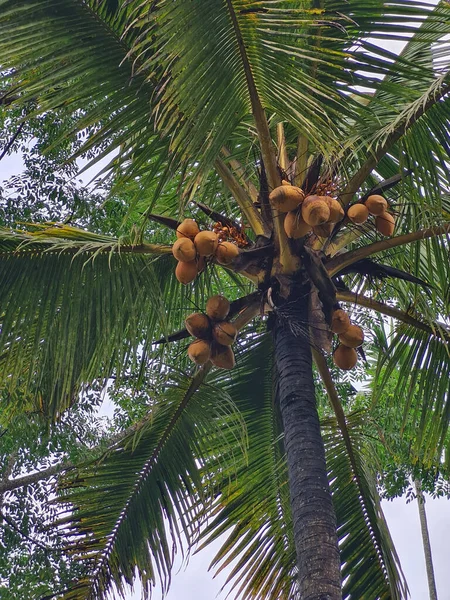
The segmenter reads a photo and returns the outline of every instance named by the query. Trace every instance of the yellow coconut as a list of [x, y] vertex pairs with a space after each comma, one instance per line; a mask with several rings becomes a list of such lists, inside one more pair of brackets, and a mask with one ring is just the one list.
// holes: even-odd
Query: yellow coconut
[[202, 231], [196, 235], [194, 241], [195, 246], [200, 256], [210, 256], [214, 254], [218, 246], [218, 238], [217, 234], [211, 231]]
[[198, 226], [195, 220], [191, 219], [184, 219], [178, 226], [176, 232], [177, 238], [189, 238], [193, 239], [200, 231]]
[[313, 231], [316, 235], [320, 237], [327, 238], [330, 236], [333, 229], [334, 225], [333, 223], [324, 223], [324, 224], [313, 227]]
[[369, 216], [369, 212], [367, 208], [364, 204], [358, 203], [351, 206], [348, 210], [347, 215], [350, 220], [355, 224], [362, 224], [367, 221]]
[[195, 260], [191, 262], [178, 262], [175, 272], [176, 277], [179, 282], [185, 285], [189, 284], [194, 280], [197, 275], [198, 271], [197, 267], [197, 263]]
[[389, 237], [393, 235], [395, 227], [395, 219], [390, 213], [384, 212], [375, 218], [375, 222], [377, 231], [383, 235]]
[[225, 346], [229, 346], [233, 344], [236, 339], [237, 335], [237, 331], [235, 326], [231, 322], [224, 321], [216, 324], [213, 329], [213, 336], [216, 341], [220, 344]]
[[216, 295], [209, 298], [206, 304], [206, 312], [208, 316], [212, 319], [216, 321], [223, 321], [228, 315], [230, 308], [230, 304], [228, 300], [224, 296], [220, 295]]
[[232, 369], [235, 365], [235, 359], [234, 354], [230, 346], [225, 346], [217, 344], [214, 344], [212, 349], [211, 358], [211, 362], [217, 367], [224, 369]]
[[211, 347], [209, 343], [205, 340], [197, 339], [189, 345], [188, 350], [188, 355], [190, 359], [194, 362], [199, 365], [203, 365], [210, 359], [211, 355]]
[[348, 315], [343, 309], [338, 309], [333, 312], [332, 318], [331, 331], [336, 334], [341, 334], [345, 332], [350, 326], [350, 319]]
[[311, 195], [305, 199], [302, 205], [302, 216], [304, 221], [308, 224], [312, 226], [322, 225], [328, 221], [330, 217], [330, 210], [326, 202], [320, 196]]
[[327, 204], [330, 210], [330, 214], [329, 221], [331, 223], [336, 223], [340, 221], [344, 218], [345, 213], [343, 208], [339, 201], [333, 198], [329, 197], [322, 197]]
[[339, 335], [339, 339], [342, 344], [351, 348], [355, 348], [361, 346], [364, 340], [364, 335], [363, 331], [359, 326], [355, 325], [350, 325], [345, 331]]
[[206, 314], [200, 313], [194, 313], [185, 318], [185, 325], [188, 332], [193, 336], [197, 338], [204, 339], [208, 339], [211, 334], [211, 324]]
[[378, 216], [387, 211], [388, 207], [388, 203], [384, 197], [380, 195], [370, 195], [365, 202], [365, 204], [371, 215]]
[[282, 185], [285, 186], [291, 186], [292, 184], [287, 180], [282, 180]]
[[305, 196], [303, 191], [298, 187], [290, 185], [281, 185], [272, 191], [268, 197], [272, 207], [282, 213], [286, 213], [295, 209], [303, 202]]
[[284, 227], [287, 237], [294, 239], [298, 239], [304, 236], [311, 231], [311, 226], [304, 221], [301, 215], [301, 211], [291, 211], [286, 214], [284, 222]]
[[353, 368], [357, 362], [357, 353], [355, 349], [344, 345], [339, 345], [333, 354], [333, 360], [336, 366], [344, 370], [349, 370]]
[[237, 246], [231, 242], [223, 242], [218, 245], [215, 256], [217, 260], [221, 264], [226, 265], [231, 264], [234, 259], [238, 256], [239, 250]]
[[190, 262], [194, 260], [196, 256], [196, 249], [194, 244], [191, 239], [187, 238], [180, 238], [173, 244], [172, 248], [172, 252], [174, 256], [178, 261], [185, 262]]

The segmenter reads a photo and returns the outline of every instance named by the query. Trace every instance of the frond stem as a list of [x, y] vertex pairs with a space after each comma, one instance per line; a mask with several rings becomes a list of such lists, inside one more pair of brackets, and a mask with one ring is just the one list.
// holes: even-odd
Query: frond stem
[[235, 199], [251, 227], [255, 235], [261, 235], [267, 237], [270, 235], [264, 223], [260, 214], [254, 205], [251, 199], [243, 188], [239, 183], [229, 168], [221, 158], [217, 158], [215, 162], [216, 169], [224, 183]]
[[325, 264], [330, 276], [338, 274], [340, 270], [362, 259], [370, 256], [379, 252], [403, 245], [429, 238], [444, 235], [450, 232], [450, 223], [441, 226], [437, 226], [420, 230], [410, 233], [379, 241], [343, 254], [335, 257]]
[[375, 300], [364, 295], [349, 291], [338, 291], [336, 297], [338, 301], [346, 302], [368, 308], [385, 315], [396, 319], [427, 333], [443, 339], [447, 342], [450, 342], [450, 333], [446, 334], [443, 329], [443, 325], [436, 323], [436, 329], [433, 329], [431, 326], [408, 313], [399, 309]]

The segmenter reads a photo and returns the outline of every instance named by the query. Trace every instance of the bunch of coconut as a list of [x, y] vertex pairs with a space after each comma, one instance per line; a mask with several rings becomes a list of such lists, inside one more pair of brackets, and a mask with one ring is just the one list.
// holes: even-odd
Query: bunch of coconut
[[235, 366], [235, 358], [231, 346], [237, 338], [237, 330], [233, 323], [226, 321], [230, 308], [230, 302], [222, 295], [217, 295], [209, 298], [206, 304], [206, 313], [194, 313], [188, 316], [185, 321], [186, 328], [190, 334], [197, 339], [189, 345], [188, 352], [189, 358], [198, 365], [203, 365], [210, 360], [217, 368], [230, 369]]
[[339, 308], [334, 311], [332, 317], [331, 331], [339, 336], [339, 344], [333, 354], [333, 360], [337, 367], [344, 370], [350, 370], [356, 365], [358, 356], [355, 348], [361, 346], [364, 340], [364, 335], [363, 331], [359, 326], [352, 324], [348, 315], [345, 311]]
[[388, 204], [385, 198], [380, 195], [370, 195], [363, 204], [362, 202], [356, 203], [349, 207], [347, 214], [348, 219], [355, 224], [362, 224], [366, 222], [370, 215], [374, 215], [376, 228], [378, 232], [387, 237], [392, 236], [395, 226], [395, 219], [388, 211]]
[[204, 268], [205, 258], [215, 256], [216, 260], [221, 264], [230, 264], [239, 253], [237, 246], [231, 242], [219, 242], [219, 237], [214, 231], [200, 231], [198, 225], [194, 219], [185, 219], [178, 227], [176, 231], [177, 239], [172, 248], [172, 252], [178, 263], [175, 272], [176, 277], [180, 283], [187, 285], [193, 281], [196, 277]]
[[326, 237], [330, 234], [334, 224], [342, 220], [344, 216], [344, 210], [338, 200], [329, 196], [310, 195], [306, 196], [302, 189], [291, 185], [287, 181], [282, 185], [276, 188], [270, 193], [269, 198], [272, 208], [281, 213], [285, 213], [284, 226], [286, 234], [289, 238], [296, 239], [303, 237], [311, 231], [322, 237]]

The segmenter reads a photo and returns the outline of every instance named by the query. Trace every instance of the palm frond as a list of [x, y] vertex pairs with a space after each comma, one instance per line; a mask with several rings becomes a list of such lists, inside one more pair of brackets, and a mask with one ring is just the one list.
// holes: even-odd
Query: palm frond
[[[239, 463], [236, 473], [224, 471], [217, 481], [218, 498], [212, 509], [212, 520], [202, 535], [205, 546], [223, 534], [229, 535], [210, 565], [220, 571], [228, 566], [231, 570], [227, 582], [240, 598], [271, 597], [295, 598], [297, 591], [295, 550], [292, 538], [287, 472], [279, 437], [279, 429], [274, 421], [273, 390], [273, 351], [270, 337], [266, 334], [247, 339], [237, 356], [237, 367], [231, 377], [218, 373], [216, 380], [218, 385], [229, 393], [246, 423], [248, 442], [247, 454]], [[265, 365], [264, 371], [258, 370], [261, 364]], [[255, 372], [261, 374], [255, 378]]]
[[[450, 411], [449, 390], [450, 364], [449, 344], [438, 335], [418, 330], [410, 325], [402, 324], [393, 331], [385, 352], [378, 364], [378, 371], [374, 393], [374, 402], [382, 391], [392, 372], [397, 370], [398, 376], [395, 399], [390, 396], [389, 401], [397, 403], [402, 400], [403, 424], [410, 418], [414, 424], [415, 437], [411, 442], [411, 455], [413, 462], [421, 461], [424, 465], [430, 465], [443, 456], [448, 430]], [[444, 468], [448, 470], [447, 462]]]
[[131, 586], [137, 572], [147, 597], [159, 578], [163, 590], [167, 590], [175, 552], [193, 543], [199, 534], [199, 528], [214, 494], [214, 488], [202, 475], [202, 465], [212, 457], [219, 462], [222, 455], [231, 454], [245, 445], [245, 428], [227, 393], [203, 383], [210, 367], [204, 367], [191, 379], [171, 382], [159, 397], [148, 399], [151, 407], [147, 417], [100, 459], [65, 477], [59, 501], [73, 505], [73, 513], [60, 521], [61, 533], [74, 539], [69, 549], [85, 564], [85, 575], [62, 593], [67, 600], [101, 600], [110, 596], [113, 584], [123, 597], [126, 583]]

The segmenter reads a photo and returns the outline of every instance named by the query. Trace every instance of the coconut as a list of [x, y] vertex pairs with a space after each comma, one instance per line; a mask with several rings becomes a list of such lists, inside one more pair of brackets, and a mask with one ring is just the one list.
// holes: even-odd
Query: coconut
[[304, 221], [311, 226], [316, 226], [327, 222], [330, 217], [330, 210], [326, 202], [320, 196], [311, 195], [305, 199], [302, 205], [302, 216]]
[[218, 245], [215, 256], [217, 260], [220, 264], [227, 265], [231, 264], [234, 259], [238, 256], [239, 250], [237, 246], [231, 242], [223, 242]]
[[326, 197], [322, 197], [327, 204], [330, 210], [330, 214], [329, 221], [331, 223], [336, 223], [340, 221], [344, 218], [345, 213], [343, 208], [339, 201], [330, 197], [324, 196]]
[[217, 367], [225, 369], [232, 369], [235, 365], [235, 359], [234, 354], [230, 346], [225, 346], [218, 344], [214, 344], [212, 349], [211, 358], [211, 362]]
[[203, 365], [210, 359], [211, 355], [211, 347], [209, 343], [204, 340], [198, 339], [191, 343], [188, 348], [188, 355], [190, 359], [194, 362], [199, 365]]
[[287, 180], [283, 179], [281, 183], [282, 183], [283, 186], [291, 186], [292, 184]]
[[388, 207], [388, 203], [384, 197], [380, 195], [370, 195], [365, 202], [365, 205], [369, 211], [370, 215], [378, 216], [387, 211]]
[[190, 262], [178, 262], [175, 272], [176, 277], [179, 282], [185, 285], [189, 284], [194, 280], [198, 272], [197, 267], [197, 263], [195, 260]]
[[286, 214], [284, 222], [284, 227], [287, 237], [294, 239], [298, 239], [304, 236], [311, 231], [311, 226], [306, 223], [303, 219], [300, 211], [291, 211]]
[[194, 260], [196, 256], [196, 249], [194, 244], [191, 239], [187, 238], [180, 238], [173, 244], [172, 248], [172, 252], [174, 256], [178, 261], [185, 262], [190, 262]]
[[195, 220], [191, 219], [184, 219], [178, 226], [176, 232], [177, 238], [189, 238], [193, 239], [200, 231], [198, 226]]
[[286, 213], [295, 209], [303, 202], [305, 196], [303, 190], [295, 186], [289, 185], [281, 185], [272, 191], [268, 197], [272, 207], [282, 213]]
[[363, 331], [359, 326], [355, 325], [350, 325], [345, 331], [339, 335], [339, 339], [342, 344], [351, 348], [355, 348], [361, 346], [364, 340], [364, 335]]
[[232, 323], [224, 321], [215, 325], [213, 329], [213, 336], [216, 341], [220, 344], [225, 346], [229, 346], [233, 344], [236, 339], [237, 335], [237, 329]]
[[333, 312], [332, 316], [331, 331], [336, 334], [341, 334], [348, 330], [350, 326], [350, 319], [348, 315], [343, 309], [338, 309]]
[[333, 361], [338, 368], [345, 370], [349, 370], [353, 368], [357, 362], [357, 353], [355, 349], [344, 345], [339, 345], [333, 354]]
[[218, 246], [218, 238], [217, 234], [211, 231], [203, 231], [198, 233], [195, 237], [194, 242], [196, 249], [200, 256], [210, 256], [214, 254]]
[[313, 232], [319, 237], [327, 238], [330, 236], [334, 226], [333, 223], [324, 223], [324, 224], [313, 227]]
[[347, 215], [350, 220], [355, 224], [362, 224], [367, 221], [369, 216], [369, 212], [367, 208], [364, 204], [358, 203], [351, 206], [348, 210]]
[[220, 295], [216, 295], [209, 298], [206, 304], [206, 312], [208, 316], [212, 319], [216, 321], [223, 321], [228, 315], [230, 308], [230, 304], [228, 300], [224, 296]]
[[204, 339], [208, 339], [211, 334], [211, 326], [210, 322], [208, 318], [205, 314], [201, 313], [194, 313], [185, 318], [185, 325], [188, 332], [193, 336], [197, 338]]
[[375, 218], [375, 222], [377, 231], [383, 235], [388, 237], [392, 236], [394, 231], [395, 225], [395, 219], [390, 213], [384, 212]]

